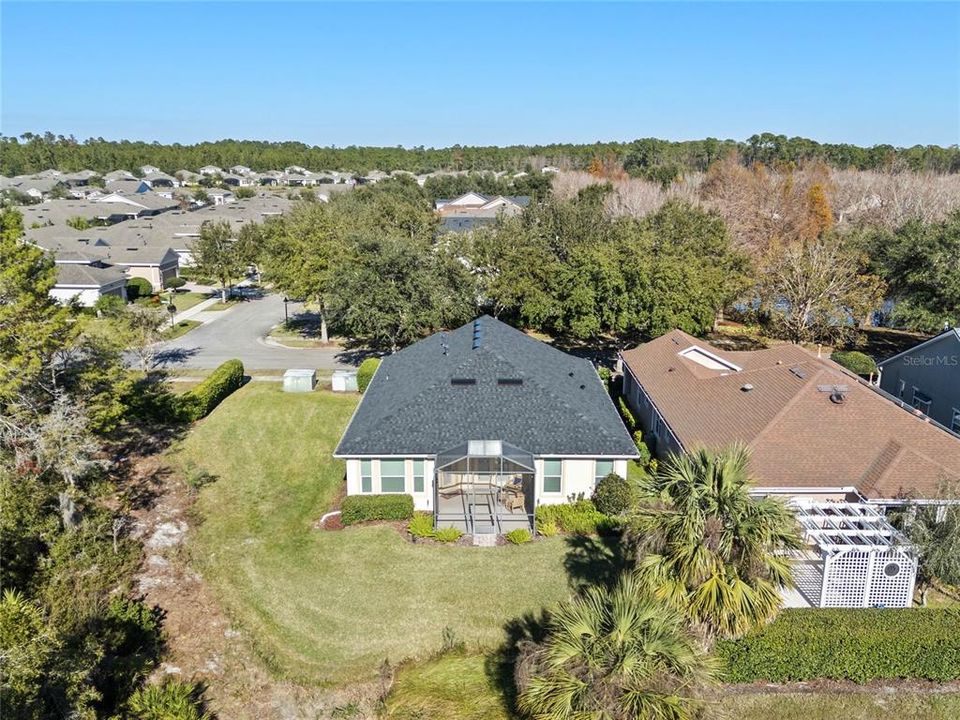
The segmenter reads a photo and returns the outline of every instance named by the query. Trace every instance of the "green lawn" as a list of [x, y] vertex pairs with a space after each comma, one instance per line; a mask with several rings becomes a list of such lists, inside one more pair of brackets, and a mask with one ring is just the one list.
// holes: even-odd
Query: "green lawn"
[[[202, 302], [211, 298], [211, 294], [196, 292], [187, 292], [183, 293], [177, 293], [173, 295], [173, 302], [179, 313], [187, 310]], [[169, 293], [165, 293], [163, 297], [165, 298], [169, 297]]]
[[352, 528], [341, 531], [320, 531], [312, 527], [342, 489], [343, 465], [329, 457], [357, 402], [357, 396], [320, 391], [307, 394], [284, 394], [277, 383], [251, 383], [226, 400], [206, 419], [200, 422], [172, 455], [174, 463], [191, 462], [220, 478], [202, 490], [196, 509], [201, 522], [192, 539], [191, 557], [238, 624], [247, 632], [260, 656], [277, 675], [304, 683], [338, 684], [375, 678], [384, 658], [394, 663], [410, 657], [429, 657], [440, 647], [444, 628], [449, 627], [470, 647], [494, 647], [503, 640], [503, 623], [566, 597], [570, 592], [564, 567], [567, 545], [562, 538], [491, 549], [412, 545], [390, 526]]
[[[875, 691], [856, 693], [791, 693], [787, 694], [721, 693], [710, 703], [704, 720], [835, 720], [950, 720], [960, 717], [960, 694], [883, 693]], [[453, 720], [514, 720], [498, 679], [498, 670], [480, 655], [463, 655], [453, 654], [401, 669], [386, 704], [386, 717], [392, 720], [428, 720], [434, 718]]]
[[205, 311], [220, 311], [228, 309], [234, 306], [241, 301], [235, 299], [231, 299], [226, 302], [219, 301], [205, 308]]
[[182, 320], [173, 327], [171, 328], [168, 327], [163, 333], [163, 338], [166, 340], [174, 339], [183, 335], [201, 324], [199, 321], [191, 320]]

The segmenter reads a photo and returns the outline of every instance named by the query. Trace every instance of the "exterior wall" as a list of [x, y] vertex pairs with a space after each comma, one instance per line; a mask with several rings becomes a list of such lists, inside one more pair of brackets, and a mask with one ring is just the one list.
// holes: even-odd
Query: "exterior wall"
[[83, 286], [56, 286], [50, 290], [49, 295], [58, 302], [65, 305], [75, 299], [78, 304], [83, 307], [93, 307], [99, 298], [106, 295], [114, 295], [126, 300], [125, 283], [121, 282], [99, 288]]
[[162, 280], [159, 268], [155, 266], [129, 265], [131, 266], [125, 266], [128, 278], [140, 277], [149, 281], [155, 290], [162, 289]]
[[937, 340], [906, 354], [883, 366], [880, 387], [892, 396], [900, 399], [909, 406], [913, 405], [914, 388], [931, 399], [928, 416], [949, 429], [956, 411], [960, 411], [960, 343], [954, 334], [948, 334]]
[[623, 387], [623, 393], [628, 405], [635, 414], [642, 431], [645, 440], [655, 455], [661, 459], [671, 454], [677, 454], [682, 452], [683, 448], [643, 389], [633, 376], [628, 367], [624, 364]]
[[[609, 458], [588, 458], [579, 457], [562, 459], [561, 474], [561, 491], [557, 493], [548, 493], [544, 491], [544, 458], [535, 458], [535, 500], [537, 505], [563, 504], [579, 496], [590, 498], [595, 487], [596, 459], [609, 460]], [[625, 478], [627, 473], [627, 461], [623, 459], [614, 460], [613, 471]]]
[[[433, 511], [434, 479], [434, 461], [430, 459], [424, 459], [424, 485], [423, 492], [414, 492], [413, 467], [413, 458], [405, 458], [405, 492], [413, 497], [415, 509]], [[381, 494], [380, 459], [371, 459], [372, 493], [363, 493], [361, 481], [361, 458], [347, 458], [346, 465], [347, 495], [372, 494]]]

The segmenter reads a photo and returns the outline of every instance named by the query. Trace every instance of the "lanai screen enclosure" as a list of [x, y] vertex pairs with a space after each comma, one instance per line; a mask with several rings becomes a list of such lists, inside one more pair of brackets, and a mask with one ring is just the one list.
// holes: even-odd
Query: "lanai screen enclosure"
[[534, 526], [534, 514], [535, 462], [531, 453], [499, 440], [477, 440], [464, 443], [439, 454], [436, 461], [435, 504], [436, 511], [435, 520], [437, 528], [452, 526], [471, 534], [502, 534], [521, 527], [532, 530]]
[[806, 539], [816, 554], [796, 564], [795, 575], [799, 591], [811, 605], [822, 607], [911, 607], [917, 567], [917, 554], [906, 538], [894, 528], [879, 509], [866, 503], [846, 502], [799, 502], [794, 505], [797, 518]]

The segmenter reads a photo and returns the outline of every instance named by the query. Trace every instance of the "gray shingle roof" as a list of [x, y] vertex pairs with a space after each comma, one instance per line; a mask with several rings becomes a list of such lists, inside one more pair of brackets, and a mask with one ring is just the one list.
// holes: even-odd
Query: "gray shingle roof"
[[[568, 355], [488, 316], [479, 317], [480, 339], [474, 348], [474, 321], [448, 333], [437, 333], [383, 360], [337, 449], [336, 455], [432, 455], [469, 440], [502, 440], [537, 455], [605, 455], [636, 458], [638, 452], [590, 361]], [[522, 379], [522, 384], [498, 385], [499, 378]], [[472, 378], [476, 384], [453, 385], [453, 378]]]

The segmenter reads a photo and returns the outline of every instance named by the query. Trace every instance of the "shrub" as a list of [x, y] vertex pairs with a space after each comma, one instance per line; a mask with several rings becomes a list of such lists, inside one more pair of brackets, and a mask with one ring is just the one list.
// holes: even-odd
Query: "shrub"
[[642, 431], [638, 430], [633, 433], [633, 439], [640, 456], [638, 461], [643, 467], [647, 467], [651, 462], [652, 458], [652, 454], [649, 448], [643, 439], [643, 435]]
[[531, 542], [532, 536], [529, 530], [525, 528], [517, 528], [505, 534], [505, 539], [509, 542], [515, 545], [518, 545]]
[[872, 374], [876, 374], [878, 370], [876, 363], [872, 357], [862, 352], [856, 351], [836, 351], [831, 354], [831, 360], [858, 375], [863, 376], [868, 376]]
[[180, 396], [177, 402], [181, 418], [187, 421], [196, 421], [206, 416], [223, 400], [243, 385], [244, 369], [241, 360], [235, 359], [227, 361], [222, 364], [202, 382], [196, 387]]
[[863, 683], [876, 679], [914, 678], [943, 682], [960, 678], [960, 608], [908, 609], [806, 609], [784, 610], [777, 620], [758, 631], [734, 641], [722, 641], [717, 644], [717, 654], [726, 661], [728, 679], [737, 682], [767, 681], [772, 682], [808, 681], [820, 678], [843, 679]]
[[173, 277], [166, 281], [165, 284], [166, 288], [174, 290], [178, 289], [182, 287], [186, 284], [186, 280], [181, 277]]
[[414, 538], [427, 538], [434, 536], [434, 525], [432, 513], [426, 512], [415, 512], [408, 525], [408, 531]]
[[251, 187], [237, 187], [233, 190], [234, 196], [238, 199], [244, 199], [251, 198], [255, 197], [256, 193], [255, 189]]
[[411, 519], [414, 513], [413, 500], [412, 496], [408, 494], [383, 494], [381, 495], [352, 495], [345, 498], [341, 506], [341, 521], [344, 526], [366, 521], [398, 521]]
[[440, 542], [446, 543], [455, 542], [464, 534], [457, 528], [453, 527], [446, 527], [436, 530], [434, 533], [434, 539]]
[[135, 300], [143, 297], [147, 297], [153, 294], [153, 286], [146, 278], [135, 277], [129, 279], [126, 284], [126, 289], [128, 300]]
[[608, 367], [600, 366], [597, 371], [600, 378], [604, 386], [609, 392], [612, 375], [611, 371]]
[[632, 433], [637, 426], [636, 420], [624, 397], [622, 395], [618, 397], [618, 406], [623, 420], [629, 431]]
[[364, 393], [372, 379], [380, 363], [380, 358], [367, 358], [361, 364], [358, 369], [357, 376], [357, 382], [358, 390], [361, 394]]
[[598, 482], [592, 497], [593, 504], [599, 512], [610, 516], [622, 514], [631, 508], [635, 501], [635, 493], [632, 484], [626, 479], [612, 472]]
[[536, 508], [536, 520], [539, 525], [552, 522], [561, 530], [568, 533], [585, 534], [593, 534], [605, 525], [608, 518], [598, 511], [591, 500], [578, 500], [571, 503], [551, 505], [542, 505]]
[[552, 537], [558, 534], [559, 529], [555, 521], [551, 520], [542, 521], [538, 518], [536, 525], [537, 532], [544, 537]]
[[171, 680], [159, 685], [149, 685], [139, 689], [130, 697], [129, 706], [133, 716], [141, 720], [205, 720], [211, 716], [204, 710], [203, 687], [197, 684]]

